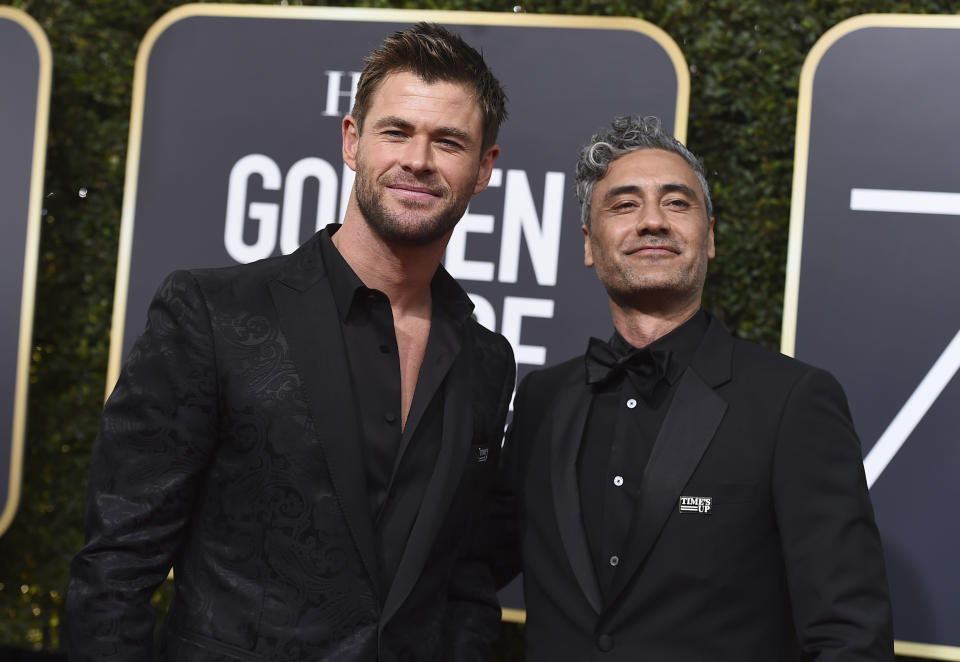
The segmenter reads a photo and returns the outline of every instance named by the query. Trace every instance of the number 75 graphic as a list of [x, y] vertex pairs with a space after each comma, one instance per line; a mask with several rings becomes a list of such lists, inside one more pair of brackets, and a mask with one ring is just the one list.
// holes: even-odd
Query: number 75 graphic
[[[864, 465], [868, 486], [872, 486], [945, 388], [960, 368], [960, 331], [958, 331], [871, 449], [865, 458]], [[891, 212], [923, 214], [960, 215], [960, 193], [953, 193], [851, 188], [850, 209], [856, 211]]]

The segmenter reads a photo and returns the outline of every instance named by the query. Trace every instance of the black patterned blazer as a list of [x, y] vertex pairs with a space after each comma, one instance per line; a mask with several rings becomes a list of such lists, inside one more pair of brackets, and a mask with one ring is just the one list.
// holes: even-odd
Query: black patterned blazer
[[[527, 661], [783, 662], [815, 659], [821, 662], [893, 662], [893, 640], [890, 604], [882, 549], [865, 481], [860, 447], [841, 387], [828, 373], [732, 336], [713, 318], [691, 363], [681, 377], [639, 484], [631, 528], [609, 592], [605, 596], [598, 582], [582, 520], [577, 479], [577, 457], [592, 396], [585, 379], [583, 357], [529, 374], [519, 386], [505, 452], [505, 490], [498, 500], [502, 525], [502, 580], [523, 568], [526, 610]], [[683, 497], [710, 499], [710, 509], [682, 509]]]
[[[508, 342], [469, 319], [464, 324], [459, 353], [445, 379], [441, 449], [392, 585], [381, 585], [354, 408], [337, 315], [315, 236], [295, 253], [244, 266], [174, 273], [165, 280], [151, 305], [145, 330], [134, 346], [105, 409], [93, 456], [88, 496], [87, 541], [72, 563], [66, 622], [71, 660], [252, 661], [482, 660], [499, 633], [499, 612], [489, 570], [469, 538], [495, 472], [515, 367]], [[177, 591], [156, 647], [150, 597], [173, 566]]]

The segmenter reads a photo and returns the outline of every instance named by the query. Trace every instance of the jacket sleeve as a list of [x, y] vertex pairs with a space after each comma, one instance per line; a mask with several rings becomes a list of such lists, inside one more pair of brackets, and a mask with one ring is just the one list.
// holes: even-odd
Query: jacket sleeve
[[[492, 557], [493, 549], [489, 536], [490, 526], [486, 506], [489, 495], [484, 494], [480, 500], [481, 506], [453, 569], [449, 586], [447, 607], [444, 618], [445, 659], [454, 662], [484, 662], [491, 659], [493, 643], [499, 639], [501, 614], [492, 571]], [[499, 462], [504, 425], [513, 391], [515, 376], [515, 364], [510, 346], [501, 337], [496, 359], [487, 358], [485, 370], [497, 369], [500, 377], [487, 382], [500, 387], [494, 419], [484, 424], [490, 435], [491, 463]]]
[[217, 412], [215, 362], [209, 318], [201, 291], [190, 274], [178, 271], [164, 280], [149, 309], [147, 327], [134, 345], [103, 413], [100, 432], [93, 450], [87, 500], [86, 543], [73, 560], [66, 604], [66, 628], [70, 660], [149, 660], [152, 656], [155, 616], [149, 598], [167, 576], [182, 541], [202, 476], [215, 448]]
[[511, 582], [522, 570], [522, 560], [520, 546], [521, 515], [519, 506], [525, 463], [522, 453], [525, 447], [521, 432], [522, 417], [526, 407], [528, 376], [518, 386], [514, 403], [514, 414], [505, 436], [498, 477], [490, 503], [489, 514], [490, 539], [494, 547], [492, 564], [496, 586], [501, 589]]
[[891, 609], [882, 547], [866, 484], [859, 441], [856, 435], [843, 391], [838, 382], [825, 371], [813, 370], [800, 377], [790, 393], [781, 419], [773, 470], [774, 507], [780, 532], [795, 625], [801, 648], [820, 662], [841, 661], [881, 662], [894, 659]]

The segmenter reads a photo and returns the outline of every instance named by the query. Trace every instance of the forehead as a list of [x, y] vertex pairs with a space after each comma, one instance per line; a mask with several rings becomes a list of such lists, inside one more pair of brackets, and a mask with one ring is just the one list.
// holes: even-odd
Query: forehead
[[702, 195], [699, 182], [694, 171], [686, 161], [678, 154], [664, 150], [647, 148], [633, 151], [618, 158], [611, 163], [605, 174], [596, 184], [595, 193], [608, 190], [615, 186], [633, 185], [642, 188], [646, 185], [656, 186], [674, 183], [684, 184], [698, 193], [698, 198]]
[[452, 118], [475, 119], [478, 123], [482, 122], [482, 111], [473, 89], [463, 82], [437, 80], [429, 83], [412, 72], [398, 71], [386, 75], [373, 94], [368, 115], [390, 115], [402, 113], [433, 115], [437, 114], [448, 115]]

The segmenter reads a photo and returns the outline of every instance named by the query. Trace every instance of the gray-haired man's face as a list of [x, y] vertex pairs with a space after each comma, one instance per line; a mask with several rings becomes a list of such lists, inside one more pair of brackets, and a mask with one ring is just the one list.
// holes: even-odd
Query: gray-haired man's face
[[674, 153], [657, 149], [643, 149], [628, 153], [612, 162], [603, 178], [595, 184], [591, 201], [591, 224], [589, 232], [585, 227], [585, 265], [596, 268], [598, 276], [612, 299], [624, 303], [651, 296], [666, 297], [679, 303], [689, 300], [699, 302], [705, 279], [708, 260], [715, 256], [713, 221], [707, 215], [703, 193], [696, 175], [683, 158]]

